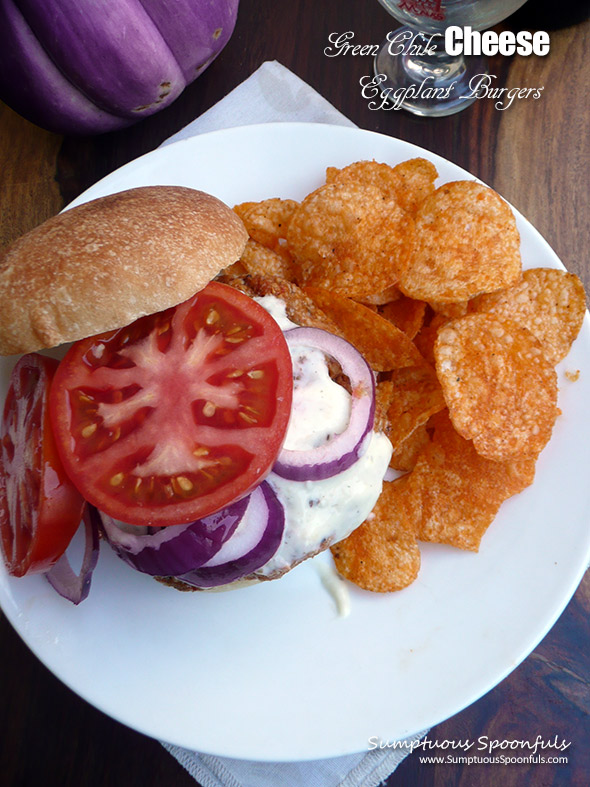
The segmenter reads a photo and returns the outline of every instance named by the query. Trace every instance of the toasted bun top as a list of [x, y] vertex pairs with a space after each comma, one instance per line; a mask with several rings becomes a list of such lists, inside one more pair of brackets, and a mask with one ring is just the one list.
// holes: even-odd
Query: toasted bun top
[[204, 287], [219, 271], [239, 259], [248, 235], [239, 217], [221, 201], [203, 192], [183, 187], [154, 186], [133, 189], [88, 202], [51, 218], [9, 246], [0, 256], [0, 355], [23, 353], [58, 345], [124, 326], [141, 316], [157, 312], [182, 302]]

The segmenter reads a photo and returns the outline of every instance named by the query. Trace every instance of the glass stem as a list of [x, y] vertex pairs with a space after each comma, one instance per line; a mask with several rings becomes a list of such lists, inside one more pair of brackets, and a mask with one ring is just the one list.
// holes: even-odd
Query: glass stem
[[402, 65], [409, 78], [415, 82], [420, 83], [429, 78], [430, 82], [434, 81], [437, 85], [443, 86], [461, 77], [466, 69], [465, 61], [462, 55], [454, 56], [447, 54], [444, 45], [444, 37], [440, 34], [428, 34], [416, 31], [410, 44], [405, 46], [405, 51], [401, 58]]

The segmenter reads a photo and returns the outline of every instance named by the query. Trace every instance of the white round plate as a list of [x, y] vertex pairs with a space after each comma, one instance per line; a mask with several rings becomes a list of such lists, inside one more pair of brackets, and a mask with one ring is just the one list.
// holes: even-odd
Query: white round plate
[[[0, 604], [13, 626], [40, 660], [76, 693], [112, 717], [150, 736], [199, 751], [247, 759], [278, 760], [314, 759], [366, 750], [369, 738], [393, 741], [438, 723], [476, 700], [510, 673], [540, 641], [563, 610], [581, 579], [590, 556], [590, 486], [586, 477], [590, 461], [590, 422], [586, 414], [590, 391], [590, 331], [587, 317], [580, 336], [559, 369], [561, 411], [551, 442], [540, 456], [534, 485], [504, 504], [476, 555], [439, 545], [422, 545], [423, 566], [415, 584], [400, 593], [381, 595], [350, 588], [351, 613], [340, 618], [313, 560], [303, 564], [281, 580], [227, 593], [180, 593], [132, 570], [103, 547], [88, 599], [77, 608], [57, 596], [42, 577], [12, 579], [0, 568]], [[473, 177], [449, 162], [400, 140], [348, 127], [288, 123], [242, 127], [202, 135], [157, 150], [121, 168], [88, 190], [77, 202], [135, 186], [173, 183], [207, 190], [229, 204], [275, 196], [300, 198], [322, 183], [325, 167], [371, 158], [392, 163], [422, 155], [436, 163], [442, 181]], [[562, 267], [554, 252], [525, 219], [517, 215], [524, 266]], [[13, 359], [2, 359], [0, 374], [4, 394]], [[564, 371], [581, 369], [578, 382], [568, 382]]]

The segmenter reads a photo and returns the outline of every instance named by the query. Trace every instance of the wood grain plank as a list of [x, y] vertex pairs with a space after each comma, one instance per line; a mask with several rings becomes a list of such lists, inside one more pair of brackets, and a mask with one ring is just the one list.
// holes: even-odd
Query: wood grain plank
[[589, 116], [587, 98], [580, 88], [582, 76], [590, 78], [590, 68], [587, 58], [590, 47], [590, 23], [552, 33], [550, 55], [545, 58], [515, 58], [510, 73], [510, 86], [544, 86], [542, 99], [521, 101], [505, 112], [499, 128], [495, 187], [525, 215], [548, 241], [569, 269], [581, 276], [588, 291], [590, 284], [590, 267], [586, 256], [590, 245], [589, 199], [590, 167], [590, 135], [588, 131]]
[[0, 248], [59, 211], [63, 205], [59, 187], [55, 177], [57, 158], [61, 144], [61, 138], [26, 121], [0, 102], [0, 127], [1, 131], [0, 158], [0, 206]]

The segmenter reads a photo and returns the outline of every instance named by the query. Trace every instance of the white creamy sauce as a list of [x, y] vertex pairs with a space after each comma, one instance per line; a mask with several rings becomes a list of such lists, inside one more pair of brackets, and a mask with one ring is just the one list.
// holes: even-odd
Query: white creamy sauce
[[[351, 405], [349, 393], [330, 378], [324, 354], [316, 349], [302, 346], [290, 348], [293, 366], [294, 385], [290, 424], [284, 443], [284, 447], [291, 450], [308, 450], [326, 443], [335, 435], [344, 431], [349, 421]], [[299, 327], [287, 318], [284, 302], [274, 296], [265, 296], [254, 299], [271, 314], [283, 331]]]
[[337, 572], [333, 563], [322, 562], [320, 556], [314, 560], [314, 566], [319, 576], [323, 586], [333, 600], [339, 617], [347, 617], [350, 613], [351, 606], [350, 601], [350, 595], [348, 586], [341, 576]]
[[346, 470], [330, 478], [318, 481], [290, 481], [271, 473], [266, 479], [276, 493], [285, 510], [285, 530], [280, 547], [271, 559], [256, 574], [268, 575], [277, 570], [286, 568], [318, 548], [322, 542], [334, 543], [346, 537], [369, 516], [381, 492], [382, 481], [392, 453], [391, 444], [383, 434], [371, 433], [367, 450], [357, 462]]
[[[334, 543], [348, 536], [371, 512], [381, 492], [383, 479], [388, 467], [392, 451], [391, 444], [385, 435], [372, 432], [366, 437], [360, 460], [344, 471], [327, 479], [316, 481], [297, 481], [287, 480], [271, 473], [266, 479], [277, 495], [285, 510], [285, 529], [281, 545], [273, 557], [255, 573], [266, 576], [287, 568], [317, 549], [323, 543]], [[348, 423], [351, 406], [349, 393], [330, 378], [324, 354], [311, 348], [293, 346], [291, 350], [294, 378], [292, 414], [284, 445], [293, 450], [311, 450], [345, 429]], [[297, 326], [286, 318], [284, 303], [272, 295], [256, 299], [277, 321], [283, 330]]]
[[292, 322], [287, 316], [286, 311], [286, 304], [280, 299], [272, 295], [265, 295], [267, 296], [254, 297], [253, 299], [266, 309], [267, 312], [275, 319], [282, 331], [285, 331], [294, 328], [299, 327], [297, 323]]
[[345, 430], [350, 419], [351, 397], [343, 387], [334, 383], [330, 377], [324, 354], [315, 348], [294, 347], [291, 352], [293, 365], [294, 386], [290, 424], [285, 438], [284, 447], [288, 449], [305, 451], [323, 445], [335, 436]]

